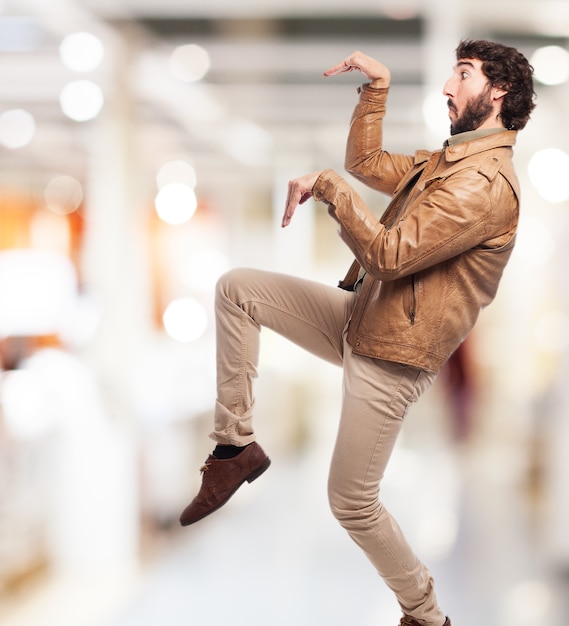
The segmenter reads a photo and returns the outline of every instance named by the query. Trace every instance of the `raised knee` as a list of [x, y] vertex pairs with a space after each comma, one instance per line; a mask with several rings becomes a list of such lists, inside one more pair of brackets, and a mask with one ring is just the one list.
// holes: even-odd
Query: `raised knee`
[[216, 292], [219, 293], [225, 294], [227, 295], [231, 288], [231, 286], [239, 282], [239, 276], [242, 270], [239, 268], [235, 268], [227, 271], [220, 276], [217, 281], [216, 286]]
[[239, 299], [239, 291], [238, 287], [246, 283], [248, 270], [243, 268], [235, 268], [227, 271], [218, 278], [215, 289], [216, 299], [230, 300], [231, 302], [238, 303]]

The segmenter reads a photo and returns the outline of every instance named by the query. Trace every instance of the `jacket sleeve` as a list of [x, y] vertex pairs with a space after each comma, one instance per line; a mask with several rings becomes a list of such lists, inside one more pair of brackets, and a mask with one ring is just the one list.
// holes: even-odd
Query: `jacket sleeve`
[[385, 152], [382, 148], [383, 134], [383, 119], [386, 113], [386, 104], [388, 89], [375, 89], [368, 85], [364, 85], [359, 89], [360, 97], [352, 116], [345, 157], [345, 169], [357, 179], [373, 189], [392, 195], [401, 179], [413, 164], [413, 157]]
[[517, 201], [512, 189], [503, 177], [497, 177], [492, 183], [473, 169], [466, 169], [448, 178], [441, 184], [423, 191], [413, 202], [413, 208], [392, 228], [386, 228], [365, 204], [355, 190], [335, 172], [327, 170], [320, 175], [313, 189], [314, 199], [328, 203], [330, 215], [340, 224], [340, 235], [364, 269], [374, 278], [384, 281], [393, 280], [426, 269], [478, 246], [498, 247], [510, 240], [516, 225]]

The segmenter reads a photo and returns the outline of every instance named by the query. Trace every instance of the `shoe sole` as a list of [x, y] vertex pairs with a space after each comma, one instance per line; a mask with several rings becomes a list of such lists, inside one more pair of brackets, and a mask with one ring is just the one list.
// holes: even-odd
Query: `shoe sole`
[[251, 483], [258, 478], [268, 469], [271, 464], [271, 460], [268, 456], [263, 463], [259, 467], [246, 477], [245, 477], [243, 481], [237, 485], [233, 491], [228, 495], [226, 499], [221, 502], [217, 506], [198, 518], [194, 519], [187, 523], [181, 523], [182, 526], [188, 526], [197, 522], [212, 514], [226, 504], [242, 485], [246, 482]]

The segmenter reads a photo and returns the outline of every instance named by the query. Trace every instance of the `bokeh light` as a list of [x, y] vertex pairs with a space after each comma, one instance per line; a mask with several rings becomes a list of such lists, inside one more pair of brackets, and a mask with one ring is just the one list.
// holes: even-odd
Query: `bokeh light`
[[57, 214], [64, 215], [71, 213], [79, 208], [83, 199], [83, 191], [80, 182], [68, 175], [53, 176], [44, 189], [44, 197], [47, 208]]
[[550, 148], [537, 151], [531, 158], [528, 165], [528, 174], [531, 182], [537, 190], [541, 197], [551, 203], [558, 203], [569, 199], [569, 178], [567, 174], [569, 171], [569, 155], [561, 149], [555, 148]]
[[188, 44], [176, 48], [172, 53], [169, 60], [170, 71], [175, 78], [185, 82], [193, 82], [201, 80], [207, 73], [210, 68], [210, 57], [206, 50], [200, 46], [193, 44]]
[[158, 188], [160, 189], [169, 184], [178, 183], [182, 183], [193, 189], [194, 189], [197, 183], [196, 173], [193, 167], [188, 163], [182, 159], [176, 159], [166, 163], [160, 168], [156, 177]]
[[61, 107], [65, 115], [75, 121], [81, 122], [88, 121], [97, 117], [104, 104], [104, 97], [101, 89], [95, 82], [84, 80], [79, 80], [68, 83], [63, 89], [60, 95], [60, 101]]
[[96, 69], [100, 64], [104, 56], [104, 47], [100, 39], [90, 33], [84, 32], [78, 32], [69, 35], [64, 38], [59, 49], [60, 57], [65, 66], [74, 71], [79, 72], [87, 72]]
[[565, 49], [556, 45], [551, 45], [538, 48], [532, 55], [530, 61], [534, 68], [534, 76], [540, 82], [546, 85], [557, 85], [566, 82], [569, 78], [569, 52]]
[[22, 109], [14, 109], [3, 112], [0, 116], [0, 142], [6, 147], [13, 149], [24, 147], [30, 143], [35, 133], [36, 127], [34, 117], [28, 112]]
[[207, 327], [207, 315], [203, 306], [198, 302], [191, 298], [181, 298], [172, 301], [165, 310], [163, 317], [164, 328], [169, 336], [177, 341], [185, 343], [199, 339], [203, 334]]
[[158, 216], [165, 222], [172, 225], [178, 225], [189, 221], [195, 213], [197, 206], [197, 200], [194, 190], [184, 183], [170, 183], [161, 188], [155, 199], [155, 206]]

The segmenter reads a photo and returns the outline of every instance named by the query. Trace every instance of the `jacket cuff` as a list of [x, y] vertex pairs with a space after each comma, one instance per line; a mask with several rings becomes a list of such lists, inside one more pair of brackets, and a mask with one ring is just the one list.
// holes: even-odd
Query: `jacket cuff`
[[389, 89], [388, 87], [382, 88], [376, 88], [372, 87], [370, 83], [366, 83], [358, 88], [358, 92], [360, 96], [360, 102], [371, 103], [384, 103], [386, 100], [388, 95]]
[[317, 179], [312, 190], [314, 200], [329, 203], [333, 201], [339, 181], [344, 180], [337, 173], [330, 169], [323, 171]]

